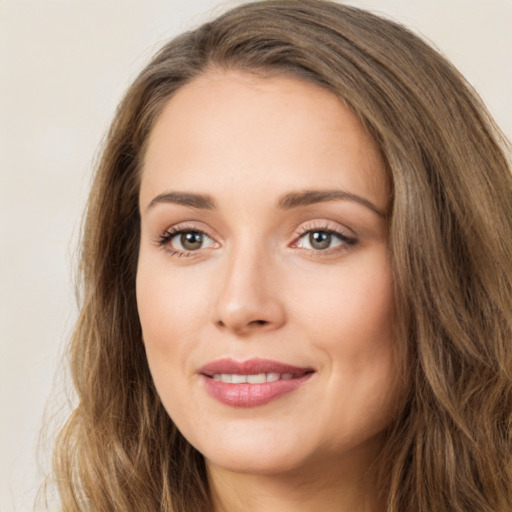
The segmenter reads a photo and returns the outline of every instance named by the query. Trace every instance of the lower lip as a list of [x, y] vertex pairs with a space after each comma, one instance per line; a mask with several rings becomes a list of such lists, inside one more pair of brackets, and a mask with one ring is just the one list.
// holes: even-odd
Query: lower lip
[[208, 393], [215, 399], [224, 404], [235, 407], [254, 407], [264, 405], [281, 396], [297, 389], [311, 377], [314, 373], [308, 373], [299, 377], [288, 379], [281, 379], [273, 382], [269, 382], [258, 384], [251, 384], [247, 383], [235, 384], [218, 381], [204, 375], [202, 376]]

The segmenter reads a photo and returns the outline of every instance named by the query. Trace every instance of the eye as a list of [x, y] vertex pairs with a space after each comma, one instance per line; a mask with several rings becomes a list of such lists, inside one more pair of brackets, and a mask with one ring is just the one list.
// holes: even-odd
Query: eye
[[169, 229], [159, 239], [158, 244], [165, 247], [173, 254], [181, 256], [187, 255], [192, 252], [215, 246], [216, 244], [213, 239], [203, 232], [198, 230], [184, 229]]
[[342, 233], [331, 229], [322, 228], [322, 229], [317, 228], [315, 229], [309, 229], [301, 233], [299, 239], [292, 246], [318, 252], [332, 252], [329, 250], [340, 250], [350, 245], [354, 245], [357, 241], [353, 238], [349, 237]]

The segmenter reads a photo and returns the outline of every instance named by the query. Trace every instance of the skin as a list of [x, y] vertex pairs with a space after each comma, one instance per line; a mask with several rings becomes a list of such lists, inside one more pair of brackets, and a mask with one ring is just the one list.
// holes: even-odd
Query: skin
[[[376, 511], [383, 510], [372, 468], [393, 414], [397, 395], [392, 277], [386, 216], [391, 190], [378, 148], [359, 120], [332, 93], [310, 83], [286, 76], [260, 77], [240, 72], [211, 71], [182, 88], [168, 101], [150, 136], [140, 181], [141, 239], [137, 279], [137, 301], [149, 366], [164, 407], [185, 437], [205, 456], [209, 480], [217, 511]], [[266, 358], [316, 370], [300, 388], [259, 407], [231, 407], [210, 397], [198, 372], [208, 362], [225, 357], [241, 361], [253, 358]], [[361, 201], [350, 196], [284, 209], [277, 204], [285, 193], [304, 191], [335, 190], [359, 196]], [[198, 208], [161, 199], [170, 192], [208, 194], [216, 208]], [[181, 237], [166, 234], [172, 228], [206, 233], [185, 255]], [[311, 242], [310, 233], [333, 231], [327, 249]]]

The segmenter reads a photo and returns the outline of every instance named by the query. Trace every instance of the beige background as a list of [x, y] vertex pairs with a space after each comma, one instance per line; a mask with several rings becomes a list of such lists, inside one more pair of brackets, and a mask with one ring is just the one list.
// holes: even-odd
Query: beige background
[[[97, 149], [121, 94], [153, 52], [172, 35], [200, 23], [234, 2], [219, 2], [214, 0], [116, 1], [73, 0], [47, 1], [0, 0], [0, 385], [0, 512], [33, 510], [32, 502], [40, 480], [35, 457], [35, 449], [43, 414], [54, 380], [56, 389], [50, 405], [59, 402], [59, 381], [54, 378], [59, 356], [72, 328], [75, 316], [72, 280], [77, 234]], [[507, 135], [512, 137], [512, 0], [354, 0], [349, 3], [375, 10], [400, 21], [423, 34], [454, 62], [476, 88]]]

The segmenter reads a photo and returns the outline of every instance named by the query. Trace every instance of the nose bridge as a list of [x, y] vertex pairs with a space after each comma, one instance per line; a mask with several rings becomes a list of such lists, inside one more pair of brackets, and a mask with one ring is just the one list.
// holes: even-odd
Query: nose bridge
[[219, 277], [220, 282], [216, 305], [215, 320], [217, 325], [239, 333], [243, 333], [258, 328], [272, 329], [281, 326], [284, 321], [284, 309], [280, 299], [276, 276], [276, 265], [265, 243], [257, 243], [251, 236], [245, 236], [233, 244], [228, 252], [222, 273]]

